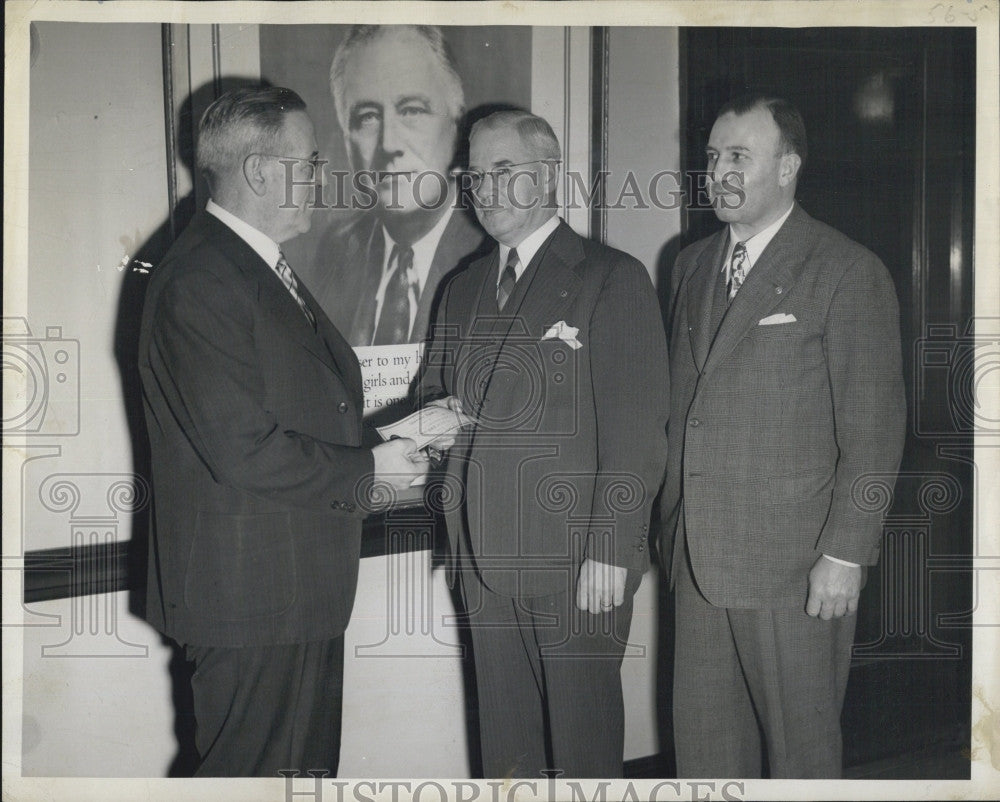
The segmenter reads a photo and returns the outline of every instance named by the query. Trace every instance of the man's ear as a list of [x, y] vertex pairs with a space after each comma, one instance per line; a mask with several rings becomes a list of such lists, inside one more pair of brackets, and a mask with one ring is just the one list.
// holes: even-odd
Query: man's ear
[[794, 152], [782, 155], [779, 173], [779, 185], [783, 188], [796, 180], [802, 162], [800, 156]]
[[264, 166], [264, 159], [258, 154], [251, 154], [245, 160], [243, 164], [243, 176], [251, 190], [259, 197], [265, 195], [267, 179], [263, 172]]
[[551, 193], [555, 192], [558, 184], [559, 170], [559, 162], [555, 161], [543, 161], [545, 168], [545, 188], [547, 192]]

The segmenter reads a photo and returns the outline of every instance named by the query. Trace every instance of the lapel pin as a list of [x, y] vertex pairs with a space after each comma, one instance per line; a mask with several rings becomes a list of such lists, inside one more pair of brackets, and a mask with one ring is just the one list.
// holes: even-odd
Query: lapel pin
[[569, 293], [565, 290], [562, 290], [560, 293], [560, 297], [563, 298], [565, 298], [568, 294]]

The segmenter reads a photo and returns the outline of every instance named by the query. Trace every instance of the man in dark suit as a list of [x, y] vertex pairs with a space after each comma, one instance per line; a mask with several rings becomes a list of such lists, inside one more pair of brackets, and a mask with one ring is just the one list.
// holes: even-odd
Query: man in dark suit
[[433, 26], [395, 25], [353, 25], [335, 54], [331, 69], [331, 88], [353, 170], [370, 172], [377, 206], [344, 224], [332, 226], [322, 239], [315, 260], [320, 269], [315, 292], [320, 303], [353, 346], [383, 345], [422, 341], [426, 335], [442, 279], [469, 264], [484, 247], [484, 233], [457, 203], [456, 185], [449, 175], [455, 151], [458, 123], [464, 112], [464, 96], [461, 79], [440, 28]]
[[435, 324], [421, 389], [423, 399], [468, 413], [477, 424], [461, 435], [449, 453], [448, 480], [465, 501], [447, 512], [449, 539], [460, 570], [462, 595], [472, 637], [484, 773], [488, 776], [536, 777], [547, 767], [574, 777], [613, 777], [622, 775], [624, 719], [620, 669], [631, 621], [632, 596], [648, 563], [647, 543], [650, 509], [665, 468], [668, 383], [665, 337], [653, 287], [644, 266], [626, 254], [580, 237], [554, 214], [560, 148], [547, 122], [533, 115], [518, 111], [494, 113], [472, 127], [469, 176], [479, 218], [498, 246], [448, 283]]
[[670, 350], [672, 386], [669, 461], [663, 499], [664, 536], [660, 553], [669, 558], [676, 591], [676, 647], [674, 693], [674, 731], [678, 776], [761, 776], [761, 729], [772, 778], [834, 778], [841, 774], [840, 715], [846, 686], [863, 568], [877, 562], [882, 521], [855, 501], [868, 473], [896, 472], [901, 457], [905, 419], [897, 298], [888, 272], [874, 254], [806, 214], [795, 201], [796, 183], [806, 155], [805, 127], [800, 114], [786, 101], [756, 95], [726, 106], [715, 121], [707, 148], [713, 203], [726, 228], [682, 251], [674, 269]]
[[[196, 668], [192, 682], [201, 776], [275, 776], [280, 769], [336, 771], [339, 751], [344, 629], [350, 616], [358, 573], [361, 527], [374, 481], [402, 488], [426, 471], [426, 463], [409, 459], [413, 441], [394, 441], [370, 450], [360, 447], [362, 399], [361, 372], [352, 351], [283, 258], [278, 244], [310, 228], [310, 182], [316, 180], [316, 141], [303, 101], [288, 89], [264, 88], [228, 92], [209, 107], [201, 121], [198, 160], [213, 197], [182, 234], [152, 276], [145, 305], [140, 342], [140, 368], [151, 449], [155, 509], [148, 584], [148, 618], [152, 624], [185, 647]], [[284, 190], [289, 166], [297, 183], [291, 204]]]

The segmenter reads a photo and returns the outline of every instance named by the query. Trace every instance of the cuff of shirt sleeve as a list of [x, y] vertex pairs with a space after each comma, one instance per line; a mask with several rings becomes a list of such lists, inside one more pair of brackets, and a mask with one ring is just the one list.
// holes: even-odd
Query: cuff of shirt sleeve
[[835, 563], [846, 566], [851, 567], [860, 567], [860, 564], [840, 559], [829, 555], [824, 553], [823, 556], [827, 559]]

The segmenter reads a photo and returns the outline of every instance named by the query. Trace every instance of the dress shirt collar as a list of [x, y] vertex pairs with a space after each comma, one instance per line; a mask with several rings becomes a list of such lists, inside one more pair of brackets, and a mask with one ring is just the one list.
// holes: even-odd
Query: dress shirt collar
[[[744, 271], [748, 273], [768, 245], [780, 229], [791, 213], [795, 206], [794, 201], [779, 219], [744, 242], [747, 253], [747, 261]], [[725, 271], [734, 250], [737, 240], [730, 225], [728, 235], [728, 243], [726, 256], [721, 270]]]
[[[517, 279], [519, 280], [527, 266], [546, 240], [559, 225], [560, 219], [557, 215], [553, 215], [534, 231], [522, 240], [516, 247], [518, 258], [518, 263], [515, 270]], [[499, 268], [496, 279], [498, 284], [511, 249], [508, 245], [499, 244]]]
[[214, 216], [231, 229], [253, 249], [265, 262], [274, 271], [281, 254], [279, 245], [266, 235], [238, 217], [209, 199], [206, 206], [206, 212]]

